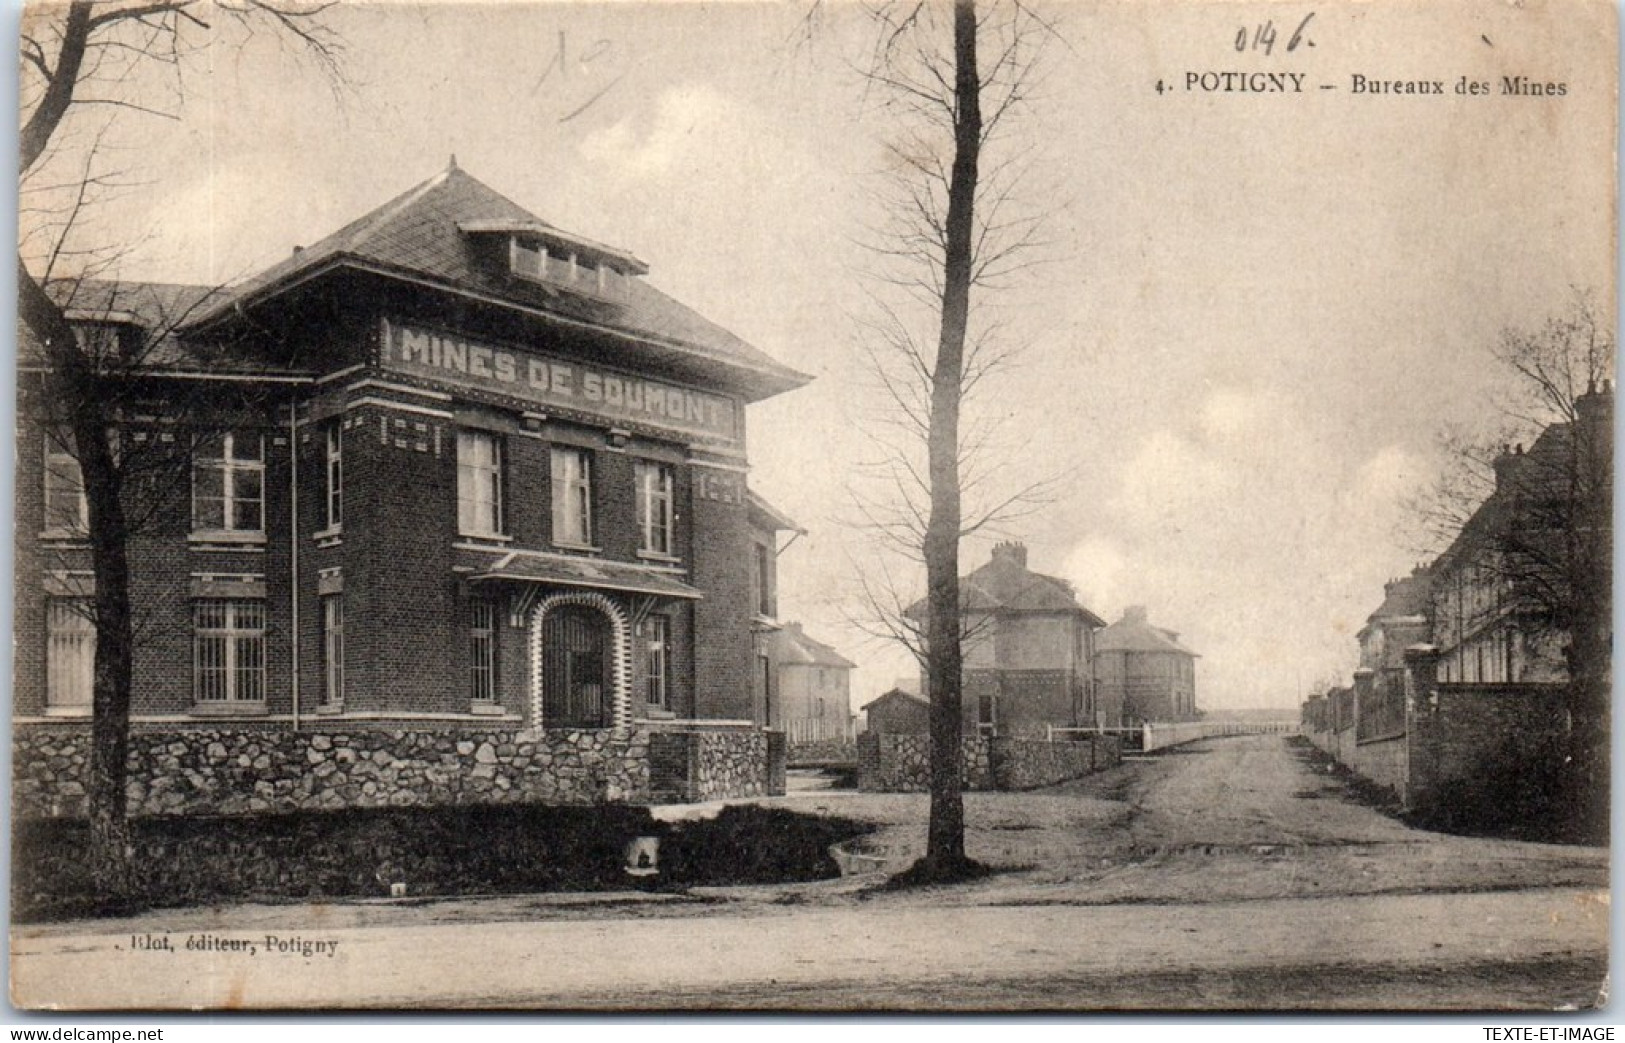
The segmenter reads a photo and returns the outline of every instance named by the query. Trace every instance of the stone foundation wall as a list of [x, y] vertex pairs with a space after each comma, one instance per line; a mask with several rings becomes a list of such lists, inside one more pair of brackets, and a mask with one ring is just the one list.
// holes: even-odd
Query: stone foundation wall
[[[335, 808], [507, 803], [576, 804], [650, 800], [648, 733], [644, 731], [562, 730], [538, 733], [361, 729], [306, 732], [218, 728], [181, 731], [139, 731], [131, 735], [127, 795], [131, 815], [231, 814]], [[13, 814], [19, 817], [82, 816], [90, 745], [88, 725], [16, 728], [13, 737]], [[708, 759], [717, 792], [740, 777], [723, 756]]]
[[1120, 763], [1120, 748], [1115, 738], [1091, 736], [1074, 741], [1052, 741], [1018, 738], [995, 738], [990, 745], [990, 762], [995, 788], [1002, 790], [1020, 790], [1038, 788], [1081, 777], [1116, 766]]

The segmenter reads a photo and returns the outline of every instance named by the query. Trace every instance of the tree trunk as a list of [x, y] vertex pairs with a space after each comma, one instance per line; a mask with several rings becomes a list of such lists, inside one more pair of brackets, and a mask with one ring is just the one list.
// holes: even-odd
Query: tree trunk
[[928, 593], [928, 680], [931, 694], [930, 813], [924, 875], [938, 879], [962, 876], [969, 868], [965, 857], [962, 782], [962, 663], [958, 549], [962, 522], [959, 465], [959, 426], [973, 256], [974, 208], [982, 130], [976, 48], [976, 8], [974, 0], [956, 0], [954, 14], [955, 101], [954, 156], [949, 188], [941, 324], [936, 364], [932, 376], [932, 403], [928, 441], [931, 506], [924, 546]]
[[128, 534], [122, 494], [122, 476], [110, 440], [113, 430], [94, 361], [81, 351], [69, 320], [19, 261], [19, 315], [40, 342], [50, 368], [45, 384], [50, 401], [65, 403], [86, 497], [94, 583], [95, 640], [92, 707], [92, 744], [87, 794], [91, 841], [88, 856], [95, 884], [102, 897], [118, 904], [130, 894], [129, 836], [126, 809], [126, 768], [132, 673], [133, 638], [126, 543]]

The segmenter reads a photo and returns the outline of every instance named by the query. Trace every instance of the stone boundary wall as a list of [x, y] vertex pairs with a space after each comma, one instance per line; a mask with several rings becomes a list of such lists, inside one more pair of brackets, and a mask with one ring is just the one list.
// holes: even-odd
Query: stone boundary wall
[[1439, 684], [1434, 688], [1432, 702], [1408, 714], [1405, 734], [1358, 742], [1354, 724], [1340, 730], [1304, 728], [1302, 734], [1319, 749], [1366, 780], [1391, 790], [1406, 809], [1425, 813], [1442, 810], [1447, 803], [1457, 813], [1472, 812], [1463, 802], [1494, 800], [1507, 778], [1545, 770], [1550, 760], [1560, 755], [1555, 745], [1565, 733], [1566, 722], [1561, 685]]
[[1567, 716], [1562, 685], [1438, 684], [1433, 705], [1410, 715], [1410, 778], [1415, 806], [1426, 811], [1448, 802], [1458, 815], [1474, 810], [1460, 805], [1465, 802], [1493, 800], [1512, 777], [1549, 772], [1565, 752], [1562, 742], [1567, 733]]
[[1042, 787], [1081, 777], [1116, 766], [1121, 762], [1118, 740], [1107, 737], [1090, 736], [1073, 741], [1053, 741], [1019, 738], [995, 738], [990, 745], [990, 761], [995, 788], [1002, 790], [1022, 790]]
[[[927, 735], [878, 733], [866, 733], [858, 739], [858, 786], [860, 790], [878, 792], [923, 792], [929, 789], [929, 739]], [[961, 739], [961, 781], [966, 790], [994, 789], [987, 740], [979, 735]]]
[[[966, 790], [1017, 790], [1038, 788], [1101, 771], [1120, 764], [1120, 750], [1116, 739], [1089, 737], [1075, 741], [1052, 741], [1014, 737], [988, 739], [979, 735], [962, 739], [961, 778]], [[929, 789], [929, 738], [921, 735], [867, 733], [858, 739], [858, 789], [879, 792], [917, 792]]]
[[[506, 803], [571, 804], [650, 801], [649, 734], [646, 730], [475, 731], [352, 729], [295, 732], [258, 729], [202, 728], [172, 731], [140, 730], [130, 736], [128, 806], [131, 815], [234, 814], [340, 808]], [[13, 814], [19, 817], [82, 816], [90, 745], [88, 725], [13, 728]], [[759, 781], [753, 781], [743, 764], [766, 740], [738, 744], [738, 736], [708, 736], [700, 762], [707, 792], [721, 795], [732, 784], [749, 791], [727, 795], [753, 795], [765, 788], [765, 747], [760, 752]]]
[[691, 733], [693, 756], [690, 776], [692, 800], [705, 801], [731, 797], [769, 796], [769, 744], [766, 732], [756, 730], [747, 732], [707, 732]]
[[779, 795], [783, 792], [784, 746], [781, 739], [762, 730], [697, 730], [657, 729], [650, 733], [651, 799], [655, 802], [690, 803], [728, 798]]

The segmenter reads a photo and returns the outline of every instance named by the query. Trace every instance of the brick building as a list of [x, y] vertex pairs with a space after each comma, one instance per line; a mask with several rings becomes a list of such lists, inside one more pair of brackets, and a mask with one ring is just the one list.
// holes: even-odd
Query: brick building
[[1405, 651], [1428, 643], [1431, 638], [1431, 626], [1428, 614], [1432, 582], [1431, 568], [1419, 566], [1408, 575], [1385, 583], [1383, 602], [1369, 617], [1357, 636], [1360, 648], [1360, 664], [1354, 675], [1354, 690], [1358, 695], [1358, 736], [1362, 739], [1374, 739], [1403, 733], [1405, 728]]
[[[1565, 649], [1574, 641], [1573, 620], [1589, 617], [1605, 630], [1611, 612], [1581, 612], [1581, 602], [1605, 603], [1611, 574], [1611, 539], [1613, 391], [1607, 384], [1576, 398], [1574, 420], [1547, 426], [1530, 447], [1506, 447], [1494, 462], [1495, 488], [1464, 524], [1458, 536], [1434, 564], [1429, 613], [1433, 625], [1432, 642], [1439, 650], [1439, 680], [1446, 682], [1487, 683], [1564, 683], [1570, 678]], [[1590, 634], [1592, 644], [1607, 648], [1609, 633]]]
[[866, 717], [866, 732], [873, 734], [911, 734], [924, 735], [929, 732], [930, 705], [927, 701], [900, 688], [893, 688], [861, 707]]
[[1193, 671], [1197, 655], [1178, 642], [1178, 633], [1149, 624], [1145, 607], [1133, 605], [1125, 610], [1122, 618], [1095, 636], [1094, 674], [1100, 709], [1107, 727], [1119, 723], [1133, 725], [1148, 721], [1188, 721], [1197, 717]]
[[769, 655], [773, 661], [776, 686], [770, 708], [769, 723], [786, 731], [791, 742], [851, 738], [853, 713], [850, 704], [851, 672], [856, 666], [830, 646], [808, 635], [800, 622], [788, 622], [769, 638]]
[[[1026, 546], [1008, 541], [995, 546], [989, 561], [960, 580], [963, 642], [963, 701], [966, 728], [993, 735], [1043, 737], [1050, 726], [1073, 727], [1094, 724], [1098, 708], [1090, 670], [1096, 632], [1105, 622], [1080, 604], [1067, 581], [1028, 570]], [[923, 600], [908, 609], [911, 616], [923, 619], [927, 607]], [[922, 674], [922, 690], [929, 694]]]
[[[155, 339], [118, 435], [126, 447], [168, 455], [174, 494], [154, 497], [129, 545], [137, 626], [133, 720], [137, 732], [209, 728], [229, 748], [240, 731], [349, 734], [386, 728], [437, 732], [451, 749], [499, 750], [515, 742], [461, 743], [459, 732], [508, 737], [595, 733], [577, 741], [639, 757], [671, 747], [648, 735], [705, 721], [745, 730], [755, 751], [769, 713], [761, 666], [773, 621], [776, 533], [794, 526], [746, 488], [746, 406], [808, 380], [651, 287], [636, 256], [548, 225], [452, 164], [443, 172], [255, 277], [222, 292], [171, 286], [76, 285], [69, 317], [114, 344]], [[67, 729], [88, 713], [92, 628], [82, 608], [91, 592], [83, 500], [71, 447], [59, 440], [25, 342], [18, 427], [15, 727], [24, 754], [30, 729]], [[499, 795], [543, 790], [532, 755], [504, 754], [491, 771], [513, 775]], [[220, 783], [223, 805], [279, 806], [275, 797], [236, 799], [253, 778]], [[628, 796], [660, 788], [638, 767]]]

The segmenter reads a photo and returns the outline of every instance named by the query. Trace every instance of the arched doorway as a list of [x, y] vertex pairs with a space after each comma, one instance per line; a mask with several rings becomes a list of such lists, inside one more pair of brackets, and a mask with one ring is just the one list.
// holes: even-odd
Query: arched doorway
[[562, 605], [549, 612], [543, 622], [543, 718], [553, 727], [603, 727], [609, 724], [609, 700], [612, 682], [611, 665], [611, 635], [608, 619], [600, 612], [582, 605]]
[[599, 593], [570, 593], [547, 596], [532, 610], [530, 631], [532, 674], [532, 717], [539, 728], [620, 728], [629, 725], [630, 640], [625, 614], [613, 600]]

